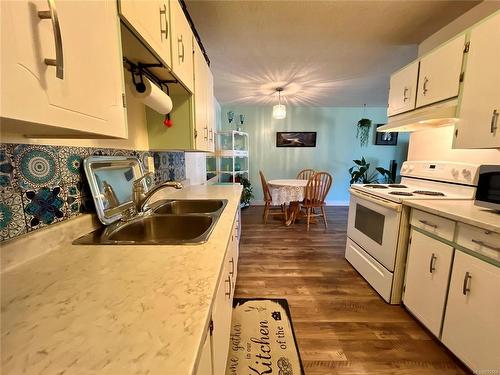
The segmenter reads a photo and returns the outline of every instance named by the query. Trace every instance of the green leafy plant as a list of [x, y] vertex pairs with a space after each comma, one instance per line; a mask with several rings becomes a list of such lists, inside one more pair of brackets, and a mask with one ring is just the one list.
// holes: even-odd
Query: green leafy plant
[[248, 207], [250, 204], [251, 199], [255, 197], [254, 196], [252, 192], [253, 188], [248, 178], [241, 174], [238, 174], [235, 179], [235, 182], [238, 182], [243, 185], [243, 189], [241, 199], [240, 201], [243, 206], [244, 207]]
[[357, 129], [356, 138], [360, 140], [360, 145], [365, 148], [368, 144], [369, 137], [371, 125], [372, 125], [372, 120], [365, 118], [363, 118], [358, 121], [357, 125]]
[[392, 183], [394, 182], [391, 177], [391, 172], [384, 168], [380, 167], [376, 167], [374, 171], [370, 171], [370, 163], [368, 163], [363, 156], [360, 160], [353, 160], [355, 165], [350, 168], [349, 172], [351, 176], [350, 184], [357, 183], [369, 184], [372, 183], [379, 183], [382, 178], [382, 182], [388, 183]]

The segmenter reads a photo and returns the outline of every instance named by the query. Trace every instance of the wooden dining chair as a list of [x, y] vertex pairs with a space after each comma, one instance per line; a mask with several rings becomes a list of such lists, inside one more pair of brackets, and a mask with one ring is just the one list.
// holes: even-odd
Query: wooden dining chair
[[[327, 218], [325, 210], [325, 201], [332, 184], [333, 178], [328, 172], [317, 172], [308, 181], [305, 192], [305, 197], [301, 207], [305, 209], [305, 213], [307, 220], [307, 231], [309, 231], [311, 217], [322, 217], [325, 225], [325, 229], [327, 229]], [[319, 209], [321, 213], [316, 213], [315, 209]]]
[[[263, 217], [264, 224], [268, 223], [267, 222], [268, 215], [278, 215], [283, 216], [286, 221], [288, 218], [287, 211], [285, 205], [281, 205], [280, 207], [273, 207], [272, 197], [266, 180], [262, 171], [259, 171], [263, 192], [265, 204], [264, 208]], [[279, 208], [279, 212], [277, 211]]]
[[309, 178], [313, 176], [316, 172], [314, 169], [303, 169], [298, 173], [296, 178], [298, 179], [305, 180], [309, 180]]

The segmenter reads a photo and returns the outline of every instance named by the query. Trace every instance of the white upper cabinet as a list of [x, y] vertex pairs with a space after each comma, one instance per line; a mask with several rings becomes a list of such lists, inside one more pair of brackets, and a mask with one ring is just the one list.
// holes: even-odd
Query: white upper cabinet
[[467, 58], [462, 98], [460, 106], [460, 120], [457, 125], [454, 143], [454, 148], [500, 148], [500, 142], [500, 23], [500, 11], [497, 14], [484, 21], [472, 29], [470, 39], [470, 46]]
[[443, 328], [442, 342], [469, 367], [476, 373], [483, 371], [500, 369], [500, 325], [498, 321], [500, 309], [500, 268], [460, 251], [456, 251], [453, 267]]
[[450, 246], [423, 234], [413, 229], [411, 235], [411, 242], [408, 255], [406, 273], [405, 290], [403, 300], [406, 307], [437, 337], [439, 337], [441, 329], [443, 314], [445, 305], [448, 282], [451, 266], [453, 254], [453, 248]]
[[420, 62], [416, 108], [420, 107], [458, 96], [459, 92], [460, 78], [465, 45], [465, 35], [461, 35], [423, 57]]
[[419, 62], [416, 61], [405, 67], [392, 75], [391, 74], [390, 83], [388, 111], [388, 116], [391, 116], [411, 110], [415, 108]]
[[170, 4], [172, 28], [172, 65], [174, 74], [181, 80], [188, 90], [193, 91], [193, 36], [191, 28], [185, 16], [180, 3], [176, 0], [171, 0]]
[[119, 6], [120, 14], [128, 27], [133, 29], [138, 36], [156, 53], [164, 65], [170, 68], [172, 67], [171, 54], [171, 23], [169, 0], [145, 0], [141, 1], [135, 0], [119, 0]]
[[124, 90], [117, 8], [116, 1], [50, 1], [40, 0], [30, 1], [20, 0], [16, 1], [1, 1], [1, 103], [2, 131], [30, 136], [66, 136], [92, 138], [99, 137], [127, 137], [126, 116], [124, 105]]
[[208, 92], [207, 88], [208, 80], [208, 67], [198, 44], [195, 40], [194, 45], [194, 117], [196, 133], [196, 149], [202, 151], [208, 151], [210, 143], [209, 140], [208, 115], [208, 109], [207, 96]]

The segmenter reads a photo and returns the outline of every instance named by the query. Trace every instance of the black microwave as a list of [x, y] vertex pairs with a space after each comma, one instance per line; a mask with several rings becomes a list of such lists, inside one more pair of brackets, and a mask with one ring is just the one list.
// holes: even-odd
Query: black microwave
[[475, 197], [475, 204], [478, 206], [484, 207], [500, 211], [500, 165], [480, 165], [478, 184]]

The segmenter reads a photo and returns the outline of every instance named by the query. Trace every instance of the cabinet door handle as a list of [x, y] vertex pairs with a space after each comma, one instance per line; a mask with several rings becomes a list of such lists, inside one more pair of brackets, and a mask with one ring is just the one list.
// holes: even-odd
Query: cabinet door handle
[[429, 272], [432, 274], [435, 270], [435, 262], [437, 258], [437, 257], [433, 252], [430, 259], [429, 268]]
[[420, 220], [418, 221], [425, 225], [436, 229], [438, 228], [438, 225], [432, 223], [425, 220]]
[[213, 129], [210, 129], [209, 134], [210, 132], [210, 141], [213, 142]]
[[471, 239], [472, 242], [484, 247], [486, 247], [493, 250], [498, 251], [500, 251], [500, 247], [497, 247], [484, 242], [484, 241], [473, 239]]
[[234, 274], [234, 258], [230, 258], [232, 259], [229, 261], [231, 264], [231, 268], [230, 275], [233, 276]]
[[164, 40], [167, 40], [168, 38], [168, 30], [169, 24], [168, 22], [167, 7], [164, 3], [162, 8], [160, 8], [160, 23], [161, 21], [161, 17], [163, 16], [165, 24], [165, 29], [162, 29], [160, 25], [160, 28], [161, 34], [162, 40], [164, 35]]
[[406, 95], [408, 91], [409, 91], [407, 87], [404, 87], [403, 95], [403, 99], [405, 103], [408, 99], [409, 101], [409, 97], [406, 96], [408, 95]]
[[497, 124], [499, 115], [499, 112], [495, 109], [493, 112], [491, 120], [491, 125], [490, 130], [492, 134], [496, 132], [497, 128]]
[[231, 282], [230, 276], [227, 276], [229, 277], [225, 280], [226, 284], [227, 282], [229, 286], [229, 292], [226, 291], [225, 295], [229, 297], [231, 296], [232, 287]]
[[184, 62], [185, 56], [185, 49], [183, 41], [183, 39], [182, 35], [178, 37], [178, 44], [180, 44], [181, 48], [180, 50], [183, 52], [180, 52], [178, 56], [179, 56], [179, 60], [182, 62]]
[[463, 295], [467, 295], [468, 292], [470, 292], [470, 281], [472, 277], [470, 273], [468, 272], [466, 272], [464, 278], [462, 291]]
[[427, 86], [428, 81], [429, 83], [429, 79], [426, 77], [424, 77], [423, 90], [423, 95], [426, 95], [427, 91], [428, 91]]
[[64, 77], [64, 69], [63, 48], [61, 32], [55, 0], [47, 0], [49, 7], [49, 11], [39, 11], [37, 16], [41, 19], [51, 19], [55, 45], [56, 59], [51, 59], [45, 58], [44, 63], [49, 66], [56, 66], [56, 77], [62, 80]]

